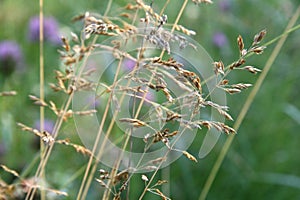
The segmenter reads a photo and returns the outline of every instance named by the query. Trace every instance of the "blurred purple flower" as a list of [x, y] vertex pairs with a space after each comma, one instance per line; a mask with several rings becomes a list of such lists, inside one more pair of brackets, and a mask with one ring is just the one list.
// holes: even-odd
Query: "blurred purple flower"
[[229, 0], [220, 0], [219, 5], [219, 9], [224, 12], [226, 12], [230, 10], [231, 4]]
[[[46, 119], [44, 121], [44, 130], [52, 134], [54, 127], [54, 122], [52, 120]], [[34, 128], [38, 130], [39, 130], [41, 129], [40, 124], [40, 120], [36, 120], [34, 124]]]
[[11, 74], [16, 70], [18, 69], [21, 70], [23, 65], [23, 56], [20, 47], [16, 42], [7, 40], [5, 41], [0, 42], [0, 73], [6, 76], [10, 75]]
[[[44, 31], [44, 40], [47, 41], [48, 41], [55, 45], [61, 44], [61, 41], [59, 35], [59, 30], [57, 21], [52, 17], [46, 17], [45, 16], [43, 25]], [[39, 37], [40, 29], [39, 31], [40, 26], [39, 22], [40, 22], [39, 16], [35, 16], [30, 19], [29, 24], [28, 36], [30, 41], [35, 42], [39, 41]]]
[[125, 59], [123, 63], [124, 69], [131, 71], [133, 70], [136, 64], [136, 62], [130, 59]]
[[99, 98], [98, 98], [95, 96], [88, 96], [86, 100], [87, 104], [89, 108], [89, 109], [93, 109], [97, 108], [100, 104]]
[[212, 40], [213, 44], [219, 48], [220, 48], [227, 44], [228, 40], [227, 42], [227, 37], [222, 32], [218, 32], [214, 34]]
[[[153, 101], [151, 102], [155, 101], [155, 97], [156, 99], [155, 94], [152, 90], [149, 90], [146, 94], [145, 99], [149, 101]], [[144, 95], [144, 93], [138, 93], [138, 97], [139, 96], [142, 98]]]

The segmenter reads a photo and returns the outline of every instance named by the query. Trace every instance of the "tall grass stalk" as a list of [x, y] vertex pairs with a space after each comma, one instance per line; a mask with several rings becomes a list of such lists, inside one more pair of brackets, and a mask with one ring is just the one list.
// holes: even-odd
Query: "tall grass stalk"
[[[109, 16], [114, 6], [114, 0], [108, 0], [106, 9], [103, 15], [89, 12], [76, 16], [74, 21], [82, 23], [82, 28], [79, 36], [75, 33], [71, 32], [71, 38], [62, 37], [63, 50], [59, 49], [64, 69], [55, 71], [57, 83], [49, 84], [54, 92], [62, 92], [65, 96], [64, 104], [56, 107], [54, 102], [45, 100], [44, 40], [46, 40], [44, 26], [44, 0], [39, 0], [39, 97], [30, 97], [39, 106], [40, 130], [34, 129], [18, 123], [22, 130], [31, 132], [40, 138], [40, 151], [20, 177], [17, 172], [1, 164], [0, 167], [21, 180], [27, 192], [25, 200], [32, 200], [40, 194], [40, 199], [45, 200], [49, 190], [59, 195], [66, 193], [46, 188], [46, 174], [45, 170], [56, 143], [74, 147], [76, 151], [89, 156], [87, 163], [68, 178], [63, 188], [82, 175], [79, 189], [74, 192], [77, 200], [87, 199], [92, 183], [97, 181], [103, 190], [96, 192], [103, 193], [102, 200], [114, 199], [131, 198], [131, 191], [136, 189], [132, 183], [133, 177], [137, 175], [144, 184], [135, 198], [140, 200], [144, 199], [146, 194], [151, 193], [163, 199], [169, 200], [164, 191], [171, 196], [169, 186], [165, 188], [166, 179], [170, 179], [170, 172], [169, 168], [162, 172], [162, 180], [156, 180], [160, 170], [174, 154], [179, 153], [192, 161], [197, 162], [196, 158], [178, 145], [183, 143], [188, 130], [213, 129], [227, 134], [227, 139], [210, 172], [198, 200], [206, 199], [219, 170], [235, 137], [235, 133], [240, 127], [255, 97], [283, 46], [289, 33], [299, 29], [300, 25], [294, 26], [300, 14], [299, 6], [282, 34], [261, 46], [260, 44], [266, 33], [265, 29], [256, 34], [250, 47], [245, 47], [242, 36], [238, 36], [237, 41], [240, 56], [226, 68], [222, 61], [210, 61], [206, 64], [206, 58], [199, 58], [199, 65], [189, 61], [189, 55], [177, 55], [172, 45], [176, 43], [181, 50], [188, 47], [194, 50], [201, 45], [191, 44], [188, 36], [195, 35], [196, 31], [190, 30], [179, 24], [183, 14], [188, 8], [188, 3], [199, 5], [200, 3], [211, 4], [212, 0], [184, 0], [174, 19], [169, 22], [165, 12], [171, 1], [165, 0], [158, 12], [152, 7], [156, 2], [145, 3], [141, 0], [136, 0], [119, 9], [124, 12], [117, 16]], [[267, 61], [262, 72], [245, 102], [232, 128], [219, 119], [206, 119], [206, 115], [214, 115], [204, 110], [214, 110], [220, 117], [229, 120], [233, 120], [228, 111], [227, 105], [218, 105], [212, 97], [213, 93], [219, 89], [230, 94], [238, 93], [253, 85], [245, 83], [232, 84], [226, 79], [233, 70], [244, 70], [255, 74], [261, 70], [250, 66], [244, 66], [247, 57], [262, 53], [265, 47], [278, 41], [278, 42]], [[78, 111], [70, 109], [72, 101], [76, 98], [75, 94], [80, 91], [97, 93], [98, 86], [102, 92], [96, 95], [104, 98], [101, 107], [101, 121], [97, 126], [94, 135], [86, 135], [93, 138], [91, 151], [83, 146], [71, 143], [68, 139], [62, 140], [58, 139], [63, 123], [76, 115], [82, 115], [93, 116], [98, 110], [87, 110], [90, 103]], [[114, 75], [106, 82], [106, 77], [97, 81], [91, 80], [94, 72], [88, 68], [90, 59], [98, 49], [108, 52], [113, 60], [111, 64]], [[111, 158], [113, 163], [108, 171], [98, 168], [111, 147], [106, 146], [111, 138], [117, 137], [114, 142], [120, 145], [119, 152], [112, 151], [115, 157]], [[55, 126], [51, 134], [45, 131], [45, 107], [51, 110], [57, 116]], [[115, 101], [130, 111], [128, 116], [118, 119], [123, 116], [122, 109], [116, 108], [110, 116], [109, 110], [113, 110]], [[147, 158], [147, 153], [152, 153], [157, 146], [165, 149], [157, 156]], [[147, 100], [147, 94], [152, 91], [159, 96], [159, 100]], [[135, 66], [131, 66], [129, 73], [124, 65], [125, 58], [133, 62]], [[34, 180], [24, 178], [35, 165]], [[211, 70], [210, 77], [202, 77], [203, 66]], [[137, 139], [133, 138], [136, 130], [142, 130], [144, 135]], [[124, 123], [128, 126], [123, 130], [114, 134], [114, 130], [122, 129], [117, 122]], [[134, 160], [131, 156], [134, 152], [135, 148], [141, 151]], [[97, 67], [106, 70], [106, 66], [102, 62]], [[211, 89], [208, 83], [215, 79], [215, 84]], [[131, 155], [127, 158], [125, 153], [129, 148]], [[152, 174], [137, 174], [149, 170]], [[158, 127], [151, 125], [152, 122], [159, 123]], [[109, 44], [105, 44], [104, 38], [108, 38]], [[189, 63], [184, 64], [180, 56]], [[194, 67], [196, 71], [190, 71], [189, 67]], [[132, 48], [130, 42], [136, 42]], [[97, 168], [100, 175], [96, 176]], [[107, 72], [101, 71], [101, 76]], [[174, 91], [180, 88], [182, 92]], [[137, 140], [137, 147], [133, 145]], [[7, 94], [1, 92], [0, 96]], [[125, 51], [122, 45], [124, 41]], [[177, 88], [172, 91], [172, 87]], [[147, 112], [148, 116], [142, 112]]]
[[[248, 111], [255, 97], [273, 64], [286, 40], [289, 34], [292, 30], [296, 30], [299, 26], [295, 27], [296, 29], [292, 28], [298, 20], [300, 13], [300, 6], [299, 6], [290, 20], [286, 28], [280, 38], [272, 53], [266, 63], [261, 74], [256, 82], [256, 83], [246, 100], [233, 126], [233, 128], [237, 131], [244, 119], [244, 118]], [[236, 135], [229, 135], [225, 142], [217, 159], [213, 166], [213, 167], [207, 179], [199, 197], [199, 200], [205, 200], [216, 176], [225, 157]], [[275, 39], [271, 41], [276, 41]]]
[[[45, 97], [44, 90], [44, 43], [44, 11], [43, 9], [44, 5], [43, 0], [39, 0], [39, 45], [40, 49], [39, 56], [40, 80], [40, 97], [43, 102]], [[40, 109], [40, 127], [42, 133], [44, 130], [44, 126], [45, 110], [43, 106], [41, 106]], [[40, 141], [40, 152], [41, 158], [40, 156], [41, 161], [43, 159], [43, 155], [45, 150], [45, 146], [41, 138]], [[41, 193], [41, 200], [45, 200], [46, 199], [46, 195], [44, 190], [42, 190]], [[41, 177], [44, 179], [45, 179], [45, 175], [43, 170], [41, 173]]]

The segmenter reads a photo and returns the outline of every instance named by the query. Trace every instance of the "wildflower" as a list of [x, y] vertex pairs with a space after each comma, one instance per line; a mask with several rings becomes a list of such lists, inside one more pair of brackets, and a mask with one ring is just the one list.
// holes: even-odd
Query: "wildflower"
[[19, 45], [16, 42], [7, 40], [5, 41], [0, 42], [0, 74], [3, 74], [4, 76], [8, 76], [18, 69], [21, 69], [22, 65], [23, 56]]
[[[146, 100], [151, 101], [155, 101], [156, 97], [155, 98], [155, 93], [154, 92], [150, 90], [150, 91], [147, 92], [145, 98]], [[139, 93], [138, 95], [142, 98], [144, 95], [144, 93]]]
[[87, 104], [90, 109], [98, 107], [100, 104], [99, 98], [94, 96], [88, 96], [86, 99]]
[[[47, 131], [48, 133], [52, 133], [54, 128], [54, 122], [52, 120], [46, 119], [44, 121], [44, 131]], [[41, 129], [40, 124], [40, 120], [36, 120], [34, 124], [34, 128], [38, 130], [39, 130]]]
[[137, 63], [133, 60], [129, 59], [125, 59], [123, 63], [124, 69], [131, 71], [133, 70], [136, 64]]
[[[61, 41], [59, 35], [59, 30], [57, 21], [52, 17], [45, 17], [43, 22], [44, 40], [49, 42], [55, 45], [61, 44]], [[35, 42], [39, 41], [40, 27], [40, 21], [39, 16], [35, 16], [30, 19], [29, 24], [28, 36], [30, 41]]]
[[221, 0], [219, 3], [219, 8], [222, 12], [226, 12], [230, 10], [231, 4], [229, 0]]
[[227, 42], [227, 38], [224, 33], [220, 32], [216, 32], [213, 36], [212, 40], [214, 45], [219, 48], [221, 48], [225, 45], [226, 45], [228, 41]]

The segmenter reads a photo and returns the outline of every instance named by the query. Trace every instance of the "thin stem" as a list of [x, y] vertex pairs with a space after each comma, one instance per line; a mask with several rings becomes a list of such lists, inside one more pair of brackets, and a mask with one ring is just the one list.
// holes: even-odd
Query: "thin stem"
[[[44, 35], [44, 25], [43, 19], [44, 21], [43, 10], [43, 0], [40, 0], [39, 2], [40, 6], [39, 21], [39, 32], [40, 30], [39, 37], [39, 42], [40, 50], [39, 54], [40, 70], [40, 97], [41, 101], [44, 101]], [[42, 106], [40, 106], [40, 131], [43, 132], [44, 130], [44, 107]], [[44, 143], [43, 142], [41, 138], [40, 141], [40, 149], [41, 161], [43, 158], [43, 153], [45, 149]], [[46, 194], [44, 190], [41, 190], [41, 200], [45, 200], [46, 198]], [[40, 173], [44, 180], [45, 178], [44, 170]]]
[[166, 1], [160, 13], [160, 16], [162, 16], [164, 12], [167, 7], [168, 3], [169, 5], [170, 0], [166, 0]]
[[105, 16], [103, 17], [107, 16], [108, 12], [109, 13], [113, 0], [109, 0], [106, 10], [103, 16]]
[[[175, 21], [172, 28], [171, 33], [173, 33], [181, 17], [186, 6], [188, 2], [188, 0], [185, 0], [181, 9], [179, 12]], [[134, 118], [137, 119], [144, 103], [147, 93], [149, 88], [147, 86], [146, 92], [144, 93], [142, 98], [135, 115]], [[131, 135], [131, 131], [132, 131], [131, 129], [129, 135], [128, 133], [123, 147], [123, 151], [124, 151], [128, 143], [129, 139]], [[116, 168], [118, 168], [121, 160], [121, 157], [119, 157], [119, 159], [117, 163]], [[147, 188], [146, 187], [142, 194], [140, 198], [141, 199], [144, 195], [147, 190]], [[152, 75], [150, 78], [149, 83], [153, 80], [155, 72], [154, 74], [153, 72]], [[165, 51], [163, 50], [161, 53], [160, 58], [162, 58]], [[153, 181], [154, 175], [151, 180], [149, 182], [147, 186], [149, 187], [152, 179]], [[155, 68], [155, 70], [154, 72], [157, 70]], [[168, 3], [167, 1], [166, 3]]]
[[[81, 199], [85, 199], [86, 196], [90, 185], [97, 166], [97, 162], [96, 161], [88, 177], [87, 176], [92, 164], [93, 156], [91, 156], [89, 160], [88, 166], [86, 170], [84, 178], [80, 189], [82, 190], [83, 187], [85, 187], [83, 192], [82, 195]], [[111, 102], [113, 97], [111, 92], [108, 100], [102, 119], [97, 135], [93, 148], [92, 153], [92, 155], [95, 155], [97, 147], [99, 143], [102, 133], [105, 121], [106, 121], [110, 105]], [[116, 73], [114, 79], [111, 89], [113, 90], [116, 84], [119, 74], [121, 68], [122, 60], [123, 62], [123, 57], [121, 57], [119, 61]], [[104, 151], [102, 150], [104, 148], [105, 144], [101, 144], [101, 146], [100, 152]], [[77, 197], [78, 200], [80, 196], [79, 197], [80, 192]], [[108, 136], [107, 134], [106, 139]], [[86, 182], [87, 177], [88, 179]], [[98, 158], [98, 157], [99, 156], [95, 157]]]
[[[185, 0], [179, 12], [175, 21], [171, 30], [171, 33], [173, 33], [183, 13], [183, 12], [185, 9], [188, 2], [188, 0]], [[157, 169], [152, 176], [150, 180], [143, 191], [139, 198], [139, 200], [143, 200], [142, 199], [146, 193], [155, 176], [157, 172], [159, 167]], [[164, 51], [162, 51], [160, 57], [161, 58], [163, 57]], [[154, 75], [154, 73], [153, 73], [151, 78], [149, 82], [151, 81]], [[143, 99], [144, 99], [146, 95], [144, 94], [142, 101], [140, 102], [143, 102]], [[169, 152], [169, 151], [165, 154], [167, 155]], [[162, 163], [161, 161], [160, 166]]]
[[[43, 0], [39, 0], [39, 49], [39, 67], [40, 87], [40, 98], [43, 102], [44, 100], [44, 28], [43, 23], [44, 19], [43, 12]], [[44, 130], [44, 107], [42, 106], [40, 106], [40, 131], [43, 132]], [[44, 154], [45, 148], [45, 147], [42, 140], [40, 138], [40, 158], [42, 162]], [[44, 200], [45, 198], [45, 192], [43, 189], [41, 192], [41, 199]], [[44, 179], [45, 178], [44, 173], [42, 170], [41, 175]], [[31, 198], [33, 198], [34, 194], [33, 194]]]
[[[118, 111], [116, 110], [113, 115], [111, 122], [108, 129], [106, 133], [106, 137], [105, 137], [103, 142], [101, 145], [99, 152], [96, 157], [98, 161], [100, 161], [103, 154], [103, 151], [109, 136], [111, 133], [111, 131], [115, 122], [116, 116], [117, 118]], [[96, 170], [97, 164], [98, 163], [95, 163], [89, 175], [89, 178], [86, 184], [86, 188], [88, 189], [90, 185], [94, 174]], [[133, 70], [132, 73], [134, 73], [138, 67], [141, 57], [139, 54], [137, 61], [136, 60], [136, 65]], [[109, 193], [107, 193], [111, 190], [106, 190], [102, 199], [110, 198], [109, 197]], [[121, 105], [123, 101], [126, 94], [124, 92], [121, 97], [120, 99], [120, 103]], [[140, 50], [141, 52], [144, 46], [144, 39], [143, 39], [141, 44], [142, 48], [140, 48]], [[131, 82], [130, 78], [127, 83], [127, 88], [130, 84]], [[112, 172], [111, 176], [113, 177], [115, 174]], [[102, 117], [105, 119], [106, 119], [106, 117]], [[110, 185], [110, 181], [109, 184], [107, 185]], [[145, 97], [146, 96], [142, 97], [145, 98]], [[119, 64], [121, 63], [120, 61]], [[126, 147], [125, 145], [124, 147]], [[118, 163], [117, 161], [116, 163]], [[97, 143], [97, 140], [96, 141]], [[116, 174], [116, 171], [115, 172]]]
[[[43, 0], [40, 0], [40, 4], [39, 23], [39, 45], [40, 49], [39, 54], [39, 61], [40, 67], [39, 65], [40, 73], [40, 97], [41, 101], [44, 101], [44, 39], [43, 32], [44, 34], [43, 21]], [[44, 130], [44, 107], [42, 106], [40, 106], [40, 131], [43, 132]], [[43, 147], [44, 149], [43, 143], [41, 140], [41, 147]]]
[[[273, 51], [266, 64], [253, 89], [249, 95], [236, 121], [233, 127], [236, 130], [238, 130], [254, 99], [271, 67], [278, 55], [288, 35], [288, 34], [288, 30], [293, 27], [299, 17], [300, 13], [300, 6], [299, 6], [291, 19], [288, 24], [284, 32], [285, 33], [287, 33], [283, 36], [281, 38], [278, 42]], [[230, 135], [227, 139], [214, 165], [212, 169], [201, 193], [198, 200], [202, 200], [206, 199], [208, 193], [216, 176], [225, 157], [233, 141], [234, 137], [234, 135]]]
[[[42, 173], [45, 168], [46, 165], [51, 153], [54, 146], [54, 143], [53, 143], [46, 147], [46, 148], [43, 154], [43, 160], [41, 160], [35, 175], [36, 178], [38, 178], [42, 176]], [[60, 128], [62, 124], [63, 120], [63, 116], [67, 113], [67, 109], [68, 109], [72, 100], [74, 92], [69, 97], [65, 105], [65, 109], [64, 109], [57, 125], [55, 128], [53, 135], [54, 140], [56, 139], [58, 131]], [[32, 200], [37, 189], [36, 186], [35, 188], [29, 191], [27, 195], [26, 199], [28, 199]], [[31, 197], [27, 196], [31, 193]]]
[[[58, 135], [58, 131], [59, 131], [63, 122], [64, 117], [67, 112], [68, 108], [69, 108], [73, 98], [74, 94], [74, 92], [72, 92], [69, 96], [66, 102], [62, 108], [62, 112], [60, 116], [57, 120], [54, 129], [53, 133], [53, 137], [54, 141], [56, 139]], [[51, 154], [52, 150], [54, 146], [54, 143], [50, 143], [46, 148], [43, 154], [42, 158], [43, 158], [40, 162], [35, 174], [35, 178], [41, 177], [41, 173], [45, 167]], [[35, 188], [30, 188], [26, 196], [26, 200], [32, 200], [37, 189], [37, 187], [33, 187]], [[88, 58], [90, 56], [91, 52], [91, 50], [88, 52], [87, 52], [82, 62], [82, 66], [85, 66]], [[79, 72], [77, 76], [78, 79], [81, 75], [83, 71], [84, 67], [82, 67]], [[93, 41], [93, 45], [98, 37], [96, 36]], [[78, 64], [79, 62], [77, 61], [76, 63]]]

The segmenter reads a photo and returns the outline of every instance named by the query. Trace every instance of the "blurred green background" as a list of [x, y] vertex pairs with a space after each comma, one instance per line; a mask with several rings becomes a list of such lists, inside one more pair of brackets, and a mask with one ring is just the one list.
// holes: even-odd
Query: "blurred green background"
[[[300, 124], [300, 71], [299, 60], [300, 33], [298, 30], [291, 33], [274, 63], [239, 130], [224, 162], [206, 199], [300, 199], [300, 160], [299, 156], [300, 138], [299, 132]], [[33, 135], [21, 131], [16, 126], [16, 122], [21, 122], [30, 126], [37, 126], [39, 115], [39, 108], [28, 99], [29, 94], [39, 95], [39, 47], [37, 42], [30, 38], [29, 21], [39, 13], [38, 1], [10, 0], [0, 0], [0, 42], [8, 40], [16, 42], [19, 46], [22, 54], [21, 64], [11, 73], [1, 70], [0, 91], [9, 90], [16, 90], [19, 94], [14, 97], [0, 97], [0, 162], [20, 172], [24, 171], [34, 158], [38, 156], [38, 142]], [[243, 36], [246, 46], [251, 44], [254, 35], [263, 29], [267, 29], [268, 33], [263, 42], [269, 41], [283, 32], [289, 20], [299, 5], [297, 0], [288, 0], [284, 1], [276, 0], [263, 1], [255, 0], [215, 0], [214, 4], [196, 6], [190, 1], [180, 21], [186, 27], [196, 31], [195, 40], [204, 47], [214, 60], [222, 60], [226, 65], [238, 58], [236, 39], [239, 34]], [[226, 139], [227, 135], [221, 135], [218, 143], [211, 153], [196, 164], [183, 157], [162, 172], [162, 177], [169, 177], [169, 196], [173, 199], [198, 199], [200, 193], [219, 152]], [[61, 189], [70, 193], [69, 199], [74, 199], [80, 184], [81, 176], [70, 181], [73, 174], [81, 168], [88, 158], [78, 154], [71, 148], [57, 145], [51, 157], [46, 171], [51, 187]], [[53, 0], [45, 1], [44, 10], [45, 16], [52, 17], [56, 20], [60, 34], [67, 34], [71, 31], [77, 32], [81, 29], [80, 24], [71, 24], [71, 18], [86, 11], [92, 11], [102, 13], [106, 10], [107, 1], [92, 0]], [[59, 68], [60, 62], [57, 50], [59, 46], [54, 39], [45, 42], [45, 83], [54, 82], [54, 70]], [[231, 115], [236, 118], [246, 99], [251, 88], [240, 94], [227, 96]], [[262, 69], [273, 49], [276, 44], [272, 44], [266, 49], [264, 54], [248, 58], [247, 63], [256, 67]], [[259, 76], [244, 72], [235, 72], [229, 77], [232, 82], [245, 82], [254, 83]], [[166, 11], [170, 23], [174, 22], [183, 1], [171, 1]], [[76, 143], [81, 142], [76, 135], [71, 120], [63, 128], [62, 132]], [[131, 187], [132, 200], [143, 189], [144, 183], [137, 177]], [[120, 13], [120, 7], [125, 6], [128, 2], [115, 0], [109, 16], [114, 16]], [[194, 155], [198, 154], [201, 140], [204, 137], [200, 135], [194, 142], [189, 151]], [[47, 87], [46, 92], [46, 99], [55, 99], [61, 102], [65, 101]], [[87, 199], [94, 199], [98, 194], [99, 186], [95, 183]], [[46, 117], [50, 127], [55, 118], [51, 111], [46, 111]], [[160, 10], [165, 1], [159, 1], [153, 0], [153, 6], [154, 10]], [[12, 176], [0, 171], [1, 178], [9, 182], [14, 181]], [[161, 199], [153, 195], [146, 195], [146, 199]], [[33, 175], [34, 169], [29, 173]]]

